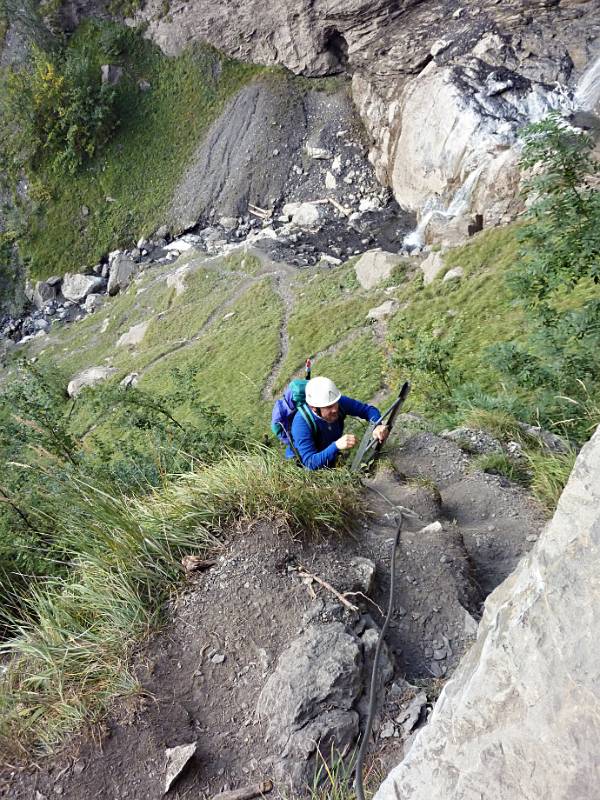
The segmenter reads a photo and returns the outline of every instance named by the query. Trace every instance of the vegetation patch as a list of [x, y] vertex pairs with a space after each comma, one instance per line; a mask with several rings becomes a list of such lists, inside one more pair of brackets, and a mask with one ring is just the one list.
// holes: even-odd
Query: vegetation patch
[[[18, 232], [20, 251], [34, 279], [96, 263], [109, 251], [138, 238], [142, 232], [149, 236], [162, 222], [164, 212], [189, 159], [210, 123], [218, 116], [230, 96], [261, 72], [261, 68], [226, 59], [207, 46], [195, 45], [176, 58], [168, 58], [156, 47], [133, 30], [109, 22], [89, 21], [82, 24], [60, 52], [38, 51], [38, 65], [33, 73], [25, 71], [11, 78], [9, 92], [5, 92], [9, 109], [20, 107], [35, 119], [22, 128], [21, 137], [9, 148], [3, 147], [5, 168], [27, 162], [31, 176], [30, 202], [25, 210], [29, 224]], [[75, 104], [81, 129], [93, 133], [99, 113], [94, 91], [110, 99], [110, 124], [100, 128], [102, 135], [85, 138], [71, 130], [55, 132], [52, 126], [59, 124], [52, 112], [54, 94], [66, 93], [67, 73], [77, 72], [72, 81], [77, 100]], [[30, 92], [36, 95], [48, 124], [38, 123], [35, 103], [15, 103], [18, 85], [35, 80]], [[116, 87], [102, 88], [99, 67], [106, 62], [124, 70]], [[59, 168], [66, 156], [72, 171]], [[78, 151], [76, 159], [68, 155], [73, 147]], [[85, 74], [85, 83], [77, 70]]]
[[298, 534], [309, 535], [323, 530], [342, 531], [357, 512], [358, 490], [347, 474], [339, 470], [316, 475], [296, 468], [267, 449], [224, 455], [217, 464], [181, 476], [176, 483], [167, 482], [157, 493], [138, 499], [120, 496], [88, 481], [70, 481], [63, 486], [64, 496], [54, 509], [56, 533], [72, 566], [69, 574], [38, 584], [26, 595], [20, 617], [12, 621], [17, 634], [1, 648], [12, 660], [0, 690], [0, 743], [4, 756], [29, 752], [31, 747], [49, 749], [84, 719], [100, 716], [111, 696], [136, 689], [135, 680], [127, 668], [132, 644], [158, 624], [160, 607], [181, 574], [180, 560], [183, 554], [214, 552], [236, 522], [257, 519], [272, 520]]

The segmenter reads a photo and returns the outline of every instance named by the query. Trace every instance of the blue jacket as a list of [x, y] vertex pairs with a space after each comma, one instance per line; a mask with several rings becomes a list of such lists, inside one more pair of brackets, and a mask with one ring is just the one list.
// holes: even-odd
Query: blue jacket
[[[291, 429], [292, 439], [305, 467], [311, 470], [334, 466], [339, 452], [335, 443], [343, 434], [344, 426], [344, 417], [349, 415], [374, 422], [380, 418], [381, 414], [377, 408], [342, 395], [339, 401], [340, 416], [335, 423], [328, 423], [306, 406], [307, 412], [312, 415], [316, 423], [317, 431], [315, 435], [301, 413], [297, 412], [294, 416]], [[286, 450], [286, 458], [294, 458], [294, 454], [289, 446]]]

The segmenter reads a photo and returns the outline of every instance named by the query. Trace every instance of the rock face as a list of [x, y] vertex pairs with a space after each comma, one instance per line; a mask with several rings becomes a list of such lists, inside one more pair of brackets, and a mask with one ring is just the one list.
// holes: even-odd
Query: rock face
[[[211, 0], [178, 1], [167, 17], [160, 12], [161, 0], [151, 0], [136, 16], [149, 24], [147, 34], [169, 54], [179, 53], [190, 41], [205, 40], [243, 61], [284, 65], [294, 72], [310, 76], [351, 73], [353, 98], [372, 139], [371, 157], [381, 182], [392, 187], [399, 203], [424, 215], [434, 209], [447, 219], [484, 215], [486, 223], [503, 219], [515, 212], [514, 191], [518, 178], [514, 145], [519, 127], [555, 107], [576, 104], [593, 110], [599, 100], [593, 64], [599, 52], [600, 17], [596, 1], [531, 2], [484, 0], [478, 4], [424, 0], [286, 0], [275, 5], [259, 0], [233, 0], [225, 5]], [[81, 12], [71, 7], [72, 19]]]
[[405, 760], [389, 774], [376, 795], [376, 800], [466, 800], [472, 798], [511, 800], [518, 797], [547, 797], [555, 800], [596, 797], [600, 772], [597, 745], [600, 729], [600, 646], [597, 635], [598, 603], [597, 583], [600, 566], [600, 427], [580, 454], [553, 519], [531, 552], [515, 571], [488, 599], [476, 642], [442, 692], [428, 726], [420, 734]]

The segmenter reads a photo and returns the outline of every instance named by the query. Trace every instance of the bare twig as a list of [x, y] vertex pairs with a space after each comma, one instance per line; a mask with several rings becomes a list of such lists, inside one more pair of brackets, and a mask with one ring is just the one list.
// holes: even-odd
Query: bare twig
[[223, 792], [214, 796], [211, 800], [252, 800], [252, 798], [261, 796], [272, 791], [273, 787], [272, 781], [268, 780], [256, 784], [241, 788], [241, 789]]
[[310, 572], [303, 566], [299, 565], [298, 568], [300, 574], [309, 577], [335, 596], [340, 602], [350, 610], [357, 612], [358, 608], [349, 602], [345, 596], [340, 593], [326, 581], [318, 576]]

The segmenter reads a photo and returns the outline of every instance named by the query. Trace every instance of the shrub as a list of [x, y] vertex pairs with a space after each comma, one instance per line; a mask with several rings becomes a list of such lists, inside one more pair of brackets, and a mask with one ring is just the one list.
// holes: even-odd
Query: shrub
[[30, 65], [14, 72], [8, 77], [7, 96], [3, 111], [7, 116], [6, 129], [11, 141], [5, 149], [6, 162], [16, 159], [17, 165], [25, 164], [35, 171], [46, 165], [57, 174], [65, 171], [73, 173], [108, 141], [117, 123], [115, 108], [115, 88], [102, 83], [99, 65], [90, 51], [65, 50], [63, 54], [46, 52], [34, 46]]
[[[558, 395], [567, 395], [579, 400], [581, 381], [595, 387], [600, 386], [600, 361], [597, 356], [600, 345], [600, 193], [595, 186], [594, 177], [600, 170], [600, 164], [592, 155], [593, 142], [590, 138], [573, 130], [555, 114], [525, 129], [522, 167], [530, 172], [524, 189], [532, 203], [526, 217], [526, 223], [520, 230], [521, 252], [517, 263], [509, 274], [509, 285], [515, 298], [522, 304], [530, 325], [530, 332], [524, 343], [503, 343], [491, 348], [492, 359], [496, 366], [518, 386], [535, 392], [539, 399], [539, 410], [545, 424], [550, 424], [563, 414], [565, 403]], [[569, 430], [580, 437], [585, 431], [576, 419], [569, 423]]]

